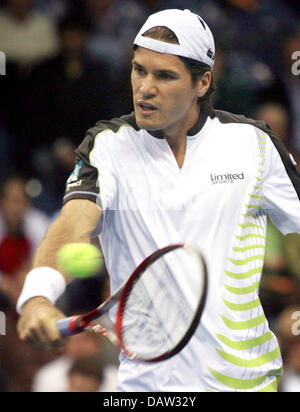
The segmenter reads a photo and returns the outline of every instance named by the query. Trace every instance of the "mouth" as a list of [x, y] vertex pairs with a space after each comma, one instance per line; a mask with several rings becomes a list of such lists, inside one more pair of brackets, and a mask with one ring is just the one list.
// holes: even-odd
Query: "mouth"
[[137, 101], [137, 106], [143, 114], [150, 114], [157, 110], [157, 108], [153, 105], [149, 103], [142, 101]]

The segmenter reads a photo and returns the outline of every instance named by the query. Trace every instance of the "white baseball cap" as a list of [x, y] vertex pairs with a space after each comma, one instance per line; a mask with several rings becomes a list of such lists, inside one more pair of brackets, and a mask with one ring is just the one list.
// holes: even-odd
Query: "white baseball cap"
[[[215, 48], [214, 39], [210, 29], [201, 17], [187, 9], [183, 10], [177, 9], [168, 9], [153, 14], [149, 17], [138, 33], [134, 41], [134, 45], [140, 46], [161, 53], [167, 53], [183, 57], [187, 57], [206, 64], [212, 68], [214, 64]], [[163, 26], [173, 31], [178, 38], [179, 44], [173, 44], [143, 36], [145, 32], [157, 26]]]

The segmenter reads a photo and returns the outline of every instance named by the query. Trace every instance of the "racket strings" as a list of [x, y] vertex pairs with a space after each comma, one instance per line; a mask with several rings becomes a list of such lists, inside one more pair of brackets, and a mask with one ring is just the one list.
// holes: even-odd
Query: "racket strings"
[[202, 296], [200, 272], [202, 263], [196, 255], [189, 250], [180, 248], [166, 254], [150, 265], [136, 282], [133, 288], [127, 297], [123, 315], [123, 342], [128, 351], [138, 357], [140, 353], [144, 359], [152, 359], [169, 351], [181, 340], [192, 321]]

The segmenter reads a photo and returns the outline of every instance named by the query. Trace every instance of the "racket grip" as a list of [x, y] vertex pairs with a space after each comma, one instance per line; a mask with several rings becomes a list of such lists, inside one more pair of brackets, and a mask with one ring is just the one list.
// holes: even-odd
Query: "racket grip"
[[76, 334], [80, 333], [84, 331], [84, 329], [82, 325], [81, 318], [80, 316], [72, 316], [70, 317], [64, 318], [57, 321], [56, 320], [56, 325], [60, 333], [63, 337], [69, 337]]

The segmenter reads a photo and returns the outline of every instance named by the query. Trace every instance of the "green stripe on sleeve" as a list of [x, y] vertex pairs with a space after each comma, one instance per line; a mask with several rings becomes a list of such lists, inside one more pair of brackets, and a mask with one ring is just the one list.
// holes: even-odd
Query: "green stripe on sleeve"
[[245, 204], [246, 207], [250, 209], [261, 209], [261, 206], [255, 205], [253, 205]]
[[230, 292], [234, 294], [241, 295], [248, 294], [253, 292], [257, 290], [259, 286], [259, 282], [255, 282], [254, 284], [248, 287], [240, 288], [233, 287], [225, 284], [225, 288]]
[[229, 258], [229, 259], [233, 264], [238, 265], [244, 265], [250, 262], [257, 260], [263, 260], [264, 258], [264, 256], [262, 255], [255, 255], [244, 259], [235, 259]]
[[250, 194], [250, 197], [254, 199], [263, 200], [263, 197], [258, 195], [254, 195]]
[[239, 224], [240, 227], [245, 228], [256, 228], [261, 229], [263, 228], [259, 225], [251, 223], [246, 223], [248, 224]]
[[264, 235], [254, 234], [246, 234], [248, 235], [240, 236], [236, 236], [237, 239], [242, 241], [246, 240], [250, 238], [260, 238], [265, 239], [265, 236]]
[[224, 302], [228, 308], [234, 311], [245, 311], [253, 309], [260, 306], [261, 304], [260, 300], [258, 299], [256, 299], [246, 303], [240, 304], [233, 303], [223, 299]]
[[243, 252], [254, 249], [259, 248], [263, 248], [264, 250], [265, 246], [266, 245], [255, 244], [253, 245], [251, 245], [243, 247], [233, 247], [233, 250], [236, 252]]
[[251, 340], [239, 341], [234, 341], [222, 335], [218, 334], [216, 334], [216, 336], [221, 342], [225, 344], [229, 347], [235, 350], [245, 350], [250, 349], [256, 346], [261, 345], [267, 342], [273, 338], [273, 334], [271, 332], [267, 332], [267, 333], [256, 338], [250, 339]]
[[265, 375], [254, 379], [239, 379], [224, 375], [218, 372], [213, 369], [209, 368], [210, 373], [220, 382], [229, 387], [235, 389], [239, 389], [243, 390], [250, 389], [248, 390], [253, 389], [257, 386], [261, 385], [267, 378]]
[[229, 329], [236, 330], [243, 330], [258, 326], [266, 321], [265, 315], [264, 314], [260, 316], [247, 321], [233, 321], [223, 316], [221, 316], [221, 317], [223, 321]]
[[225, 352], [217, 348], [216, 350], [223, 359], [232, 364], [241, 367], [246, 368], [250, 368], [259, 367], [264, 365], [274, 360], [280, 356], [280, 350], [278, 346], [276, 349], [270, 352], [264, 354], [253, 359], [247, 359], [241, 358]]
[[226, 275], [227, 275], [232, 278], [237, 279], [246, 279], [250, 277], [255, 274], [260, 274], [262, 271], [263, 267], [262, 266], [252, 269], [249, 270], [249, 271], [241, 273], [236, 273], [228, 271], [225, 271]]
[[276, 378], [273, 382], [262, 389], [257, 391], [258, 392], [277, 392], [280, 379], [281, 378]]

